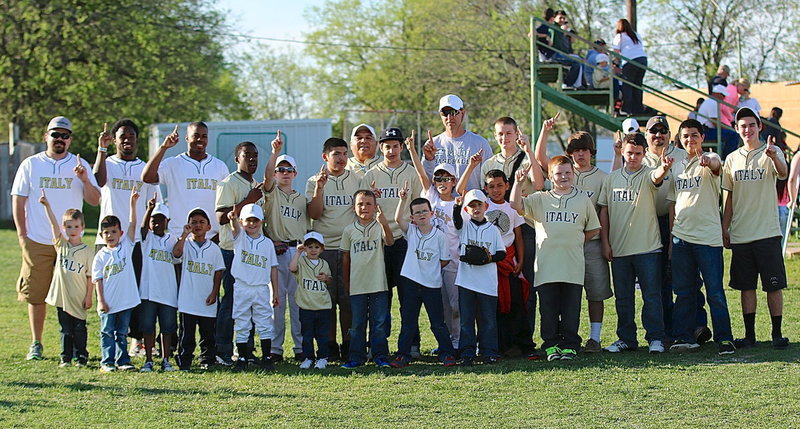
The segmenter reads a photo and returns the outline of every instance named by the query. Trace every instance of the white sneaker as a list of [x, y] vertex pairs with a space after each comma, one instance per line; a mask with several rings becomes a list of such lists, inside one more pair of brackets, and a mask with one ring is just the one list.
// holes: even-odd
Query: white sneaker
[[147, 361], [142, 367], [140, 370], [140, 372], [144, 373], [149, 372], [153, 372], [154, 368], [154, 365], [152, 361]]
[[661, 340], [654, 340], [649, 343], [649, 353], [662, 353], [666, 350], [665, 349]]
[[633, 350], [633, 348], [623, 341], [622, 340], [618, 340], [608, 346], [604, 349], [608, 352], [614, 353], [618, 353], [624, 351]]
[[305, 359], [300, 365], [300, 369], [310, 369], [313, 363], [313, 361], [309, 359]]
[[696, 343], [680, 342], [676, 342], [669, 348], [669, 352], [674, 353], [679, 353], [691, 351], [698, 349], [700, 346]]
[[108, 373], [113, 372], [114, 372], [117, 370], [115, 366], [111, 365], [103, 364], [100, 368], [100, 372]]
[[322, 359], [317, 360], [315, 365], [314, 368], [317, 369], [324, 369], [328, 366], [327, 365], [328, 362], [326, 358], [322, 358]]

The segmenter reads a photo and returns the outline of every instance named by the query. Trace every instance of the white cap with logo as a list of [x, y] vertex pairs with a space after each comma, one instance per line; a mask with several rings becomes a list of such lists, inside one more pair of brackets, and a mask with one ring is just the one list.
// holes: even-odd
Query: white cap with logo
[[449, 94], [442, 97], [439, 102], [439, 112], [446, 107], [449, 107], [455, 110], [460, 110], [464, 108], [464, 104], [461, 98], [453, 94]]
[[263, 210], [259, 205], [253, 204], [252, 203], [244, 206], [241, 211], [239, 216], [241, 219], [256, 218], [263, 221], [264, 217]]
[[467, 192], [464, 198], [464, 206], [468, 206], [471, 202], [476, 201], [480, 201], [486, 204], [487, 200], [486, 197], [482, 190], [474, 189]]
[[322, 245], [324, 246], [324, 240], [323, 236], [319, 233], [314, 231], [311, 231], [304, 235], [303, 239], [303, 243], [304, 245], [310, 240], [314, 240], [318, 242]]

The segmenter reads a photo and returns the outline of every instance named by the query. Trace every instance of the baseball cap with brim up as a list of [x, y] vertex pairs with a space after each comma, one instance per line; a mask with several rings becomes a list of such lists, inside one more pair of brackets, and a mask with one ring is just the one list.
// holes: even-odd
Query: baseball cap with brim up
[[440, 100], [439, 105], [439, 111], [441, 111], [447, 107], [451, 108], [455, 110], [459, 110], [463, 109], [464, 105], [463, 101], [458, 96], [453, 94], [443, 96]]
[[375, 132], [374, 128], [367, 124], [363, 123], [361, 123], [353, 128], [351, 132], [351, 135], [350, 139], [352, 140], [355, 136], [359, 129], [364, 128], [366, 129], [372, 134], [373, 138], [377, 140], [377, 135]]
[[324, 246], [324, 240], [323, 236], [319, 233], [314, 231], [311, 231], [304, 235], [303, 240], [303, 244], [306, 245], [311, 241], [315, 241], [319, 243], [320, 245]]
[[487, 200], [485, 195], [482, 190], [476, 189], [468, 191], [464, 198], [464, 207], [469, 206], [470, 203], [474, 201], [480, 201], [486, 204]]
[[718, 93], [723, 95], [727, 97], [729, 94], [725, 86], [721, 85], [715, 85], [712, 89], [712, 93]]
[[154, 208], [151, 214], [151, 216], [160, 215], [158, 214], [162, 215], [167, 219], [171, 218], [170, 217], [169, 210], [167, 206], [165, 204], [161, 203], [157, 203]]
[[748, 117], [754, 117], [759, 125], [761, 124], [761, 119], [755, 111], [749, 107], [742, 107], [737, 110], [735, 117], [735, 122], [738, 122], [741, 118]]
[[71, 121], [67, 118], [63, 116], [59, 116], [52, 118], [48, 125], [47, 131], [58, 128], [65, 129], [72, 132]]
[[251, 203], [244, 206], [240, 213], [240, 218], [243, 219], [255, 218], [259, 220], [263, 221], [264, 216], [262, 208], [260, 206]]

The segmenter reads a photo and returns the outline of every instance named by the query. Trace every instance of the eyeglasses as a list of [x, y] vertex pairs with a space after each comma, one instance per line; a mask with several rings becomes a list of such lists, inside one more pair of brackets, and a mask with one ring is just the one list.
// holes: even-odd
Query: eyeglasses
[[274, 170], [278, 173], [292, 173], [296, 172], [296, 169], [293, 167], [287, 167], [281, 166], [279, 167], [278, 167]]
[[444, 176], [434, 176], [434, 182], [441, 183], [446, 183], [455, 181], [455, 179], [454, 177]]
[[50, 136], [55, 139], [61, 138], [66, 140], [71, 138], [71, 133], [65, 133], [55, 132], [55, 131], [50, 133]]
[[655, 135], [657, 134], [666, 135], [669, 133], [666, 129], [660, 128], [652, 128], [648, 130], [649, 133]]
[[459, 114], [461, 112], [458, 110], [451, 109], [447, 110], [444, 110], [440, 111], [440, 115], [444, 117], [453, 116], [455, 116]]

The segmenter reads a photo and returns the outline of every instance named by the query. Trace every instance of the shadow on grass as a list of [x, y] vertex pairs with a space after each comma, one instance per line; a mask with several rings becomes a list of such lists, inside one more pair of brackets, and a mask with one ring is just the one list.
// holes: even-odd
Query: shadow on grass
[[144, 395], [196, 395], [201, 396], [214, 395], [231, 396], [244, 395], [250, 397], [266, 398], [285, 397], [288, 395], [284, 393], [277, 395], [249, 391], [245, 392], [241, 392], [230, 389], [212, 388], [208, 389], [178, 388], [172, 389], [148, 387], [131, 387], [122, 389], [118, 386], [113, 386], [78, 382], [72, 383], [42, 382], [5, 382], [4, 385], [11, 387], [18, 387], [30, 389], [50, 389], [65, 388], [74, 392], [99, 391], [113, 393], [118, 393], [123, 392], [128, 396], [130, 393]]

